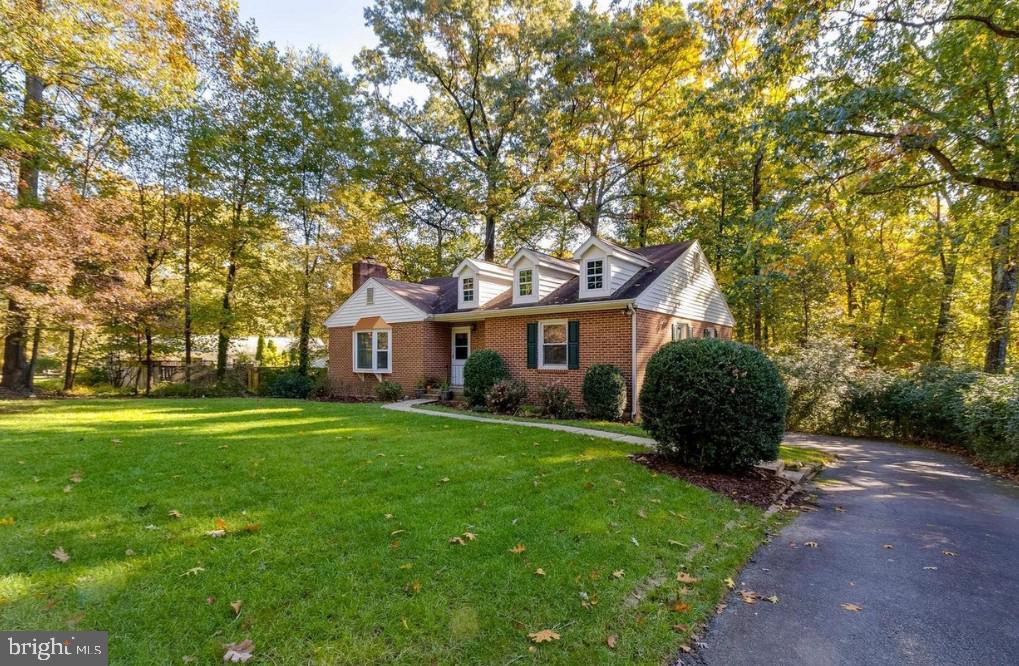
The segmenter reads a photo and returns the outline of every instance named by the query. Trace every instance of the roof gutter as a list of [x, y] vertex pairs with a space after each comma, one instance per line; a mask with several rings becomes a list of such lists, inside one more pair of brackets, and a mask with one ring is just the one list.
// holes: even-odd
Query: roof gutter
[[472, 321], [483, 319], [502, 317], [521, 316], [557, 312], [577, 312], [629, 308], [633, 307], [634, 299], [616, 299], [610, 300], [561, 304], [540, 305], [525, 307], [515, 307], [490, 310], [479, 309], [461, 311], [432, 315], [430, 320], [439, 321]]
[[633, 304], [629, 304], [626, 308], [630, 315], [631, 321], [631, 402], [630, 416], [631, 421], [636, 421], [639, 412], [638, 408], [639, 390], [637, 382], [638, 375], [637, 368], [637, 310]]

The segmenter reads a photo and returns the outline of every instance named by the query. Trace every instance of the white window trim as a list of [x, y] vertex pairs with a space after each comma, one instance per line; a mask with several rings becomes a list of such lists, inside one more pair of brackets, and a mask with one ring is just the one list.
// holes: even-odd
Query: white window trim
[[[393, 340], [393, 334], [392, 329], [370, 329], [356, 330], [352, 332], [352, 366], [353, 372], [357, 373], [392, 374], [393, 360], [392, 352]], [[357, 336], [362, 333], [367, 333], [371, 334], [372, 352], [371, 358], [372, 362], [370, 368], [362, 368], [358, 367], [357, 349]], [[389, 368], [381, 369], [377, 367], [378, 360], [376, 352], [380, 351], [377, 347], [377, 337], [380, 332], [388, 332], [386, 348]]]
[[[475, 304], [477, 295], [476, 282], [475, 278], [472, 276], [465, 276], [461, 278], [461, 297], [463, 302], [466, 303]], [[469, 290], [471, 294], [471, 298], [467, 300], [466, 295]], [[469, 289], [466, 284], [466, 283], [469, 279], [470, 283]]]
[[692, 338], [692, 328], [690, 324], [685, 322], [674, 322], [672, 325], [672, 341], [678, 341]]
[[719, 336], [717, 328], [713, 327], [703, 327], [702, 330], [702, 338], [718, 338]]
[[[586, 292], [590, 293], [599, 293], [604, 292], [608, 284], [609, 273], [607, 257], [593, 257], [584, 260], [583, 278]], [[589, 286], [589, 275], [588, 271], [590, 264], [596, 262], [601, 262], [602, 269], [601, 274], [602, 286], [597, 288], [593, 288]]]
[[[555, 320], [547, 320], [539, 322], [538, 331], [538, 369], [563, 370], [567, 370], [569, 366], [569, 329], [568, 320], [561, 319]], [[566, 334], [566, 338], [563, 345], [566, 350], [566, 362], [562, 364], [546, 364], [544, 360], [544, 329], [546, 325], [563, 325]]]
[[365, 291], [365, 301], [366, 305], [374, 305], [374, 287], [367, 287]]
[[[533, 298], [536, 294], [537, 284], [535, 267], [530, 266], [528, 267], [519, 269], [517, 272], [516, 289], [516, 296], [521, 299], [528, 299]], [[530, 282], [531, 292], [527, 294], [523, 294], [521, 291], [522, 285], [521, 276], [524, 271], [530, 272]]]

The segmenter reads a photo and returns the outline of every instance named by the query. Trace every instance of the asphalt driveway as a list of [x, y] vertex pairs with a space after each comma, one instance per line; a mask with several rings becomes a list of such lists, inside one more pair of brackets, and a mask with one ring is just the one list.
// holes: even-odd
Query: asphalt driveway
[[[714, 618], [696, 655], [680, 655], [681, 662], [732, 666], [742, 664], [980, 664], [1019, 664], [1019, 487], [977, 470], [957, 456], [925, 449], [861, 440], [793, 435], [785, 441], [826, 449], [840, 455], [840, 463], [819, 476], [817, 510], [798, 517], [757, 554], [741, 575], [724, 611]], [[776, 605], [763, 600], [747, 605], [738, 594], [741, 589], [779, 598]], [[861, 610], [847, 610], [841, 604], [853, 604]]]

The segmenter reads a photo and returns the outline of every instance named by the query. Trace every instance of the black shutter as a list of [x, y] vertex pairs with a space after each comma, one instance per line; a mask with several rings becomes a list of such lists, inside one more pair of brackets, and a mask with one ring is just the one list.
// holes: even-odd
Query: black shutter
[[568, 321], [568, 369], [579, 369], [579, 349], [580, 341], [579, 324], [580, 322], [576, 320]]
[[527, 325], [527, 335], [526, 339], [527, 349], [527, 368], [532, 369], [537, 368], [537, 349], [538, 327], [537, 322], [529, 322]]

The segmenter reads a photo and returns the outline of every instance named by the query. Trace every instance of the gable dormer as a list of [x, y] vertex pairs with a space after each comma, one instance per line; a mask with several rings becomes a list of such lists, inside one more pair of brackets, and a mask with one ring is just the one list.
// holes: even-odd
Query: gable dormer
[[457, 280], [458, 302], [458, 309], [467, 310], [479, 307], [484, 305], [510, 287], [513, 281], [512, 272], [505, 267], [492, 263], [474, 259], [466, 259], [453, 271], [453, 275]]
[[614, 293], [640, 270], [651, 265], [647, 259], [640, 255], [603, 239], [592, 236], [579, 247], [574, 255], [579, 267], [579, 299], [606, 297]]
[[521, 304], [536, 303], [547, 296], [564, 283], [578, 274], [577, 264], [571, 261], [562, 260], [543, 253], [528, 249], [520, 249], [507, 264], [512, 272], [512, 301], [514, 305]]

